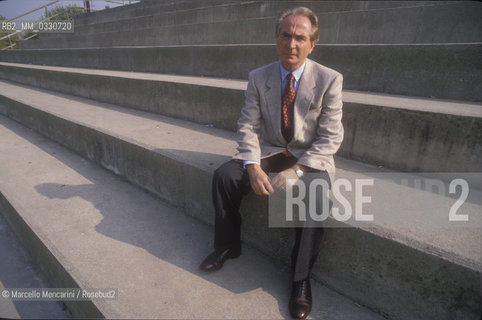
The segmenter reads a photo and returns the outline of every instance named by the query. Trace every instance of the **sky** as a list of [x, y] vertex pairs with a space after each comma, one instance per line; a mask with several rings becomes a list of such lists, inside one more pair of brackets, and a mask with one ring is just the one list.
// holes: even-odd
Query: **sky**
[[[12, 18], [18, 15], [26, 12], [30, 10], [35, 9], [51, 2], [53, 0], [4, 0], [0, 2], [0, 15], [8, 18]], [[122, 4], [113, 3], [108, 1], [102, 0], [90, 0], [92, 10], [103, 10], [107, 5], [111, 8], [117, 7]], [[53, 8], [57, 6], [64, 6], [71, 5], [75, 4], [80, 7], [84, 7], [84, 0], [63, 0], [58, 2], [49, 8]], [[38, 20], [41, 16], [45, 14], [45, 9], [42, 9], [21, 18], [19, 20], [28, 21], [33, 21]], [[129, 4], [129, 0], [124, 0], [124, 4]], [[116, 2], [122, 2], [122, 0], [113, 0]]]

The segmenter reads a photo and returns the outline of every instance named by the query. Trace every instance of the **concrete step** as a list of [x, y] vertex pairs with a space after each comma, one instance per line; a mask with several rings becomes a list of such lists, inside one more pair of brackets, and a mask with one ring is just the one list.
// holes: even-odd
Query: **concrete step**
[[[386, 225], [375, 223], [354, 228], [327, 228], [319, 260], [315, 266], [314, 276], [331, 287], [356, 301], [389, 315], [394, 319], [478, 319], [481, 309], [480, 300], [482, 253], [480, 249], [482, 221], [480, 215], [482, 193], [472, 188], [467, 205], [471, 208], [471, 227], [442, 228], [433, 225], [435, 220], [422, 221], [400, 207], [387, 210], [395, 217], [405, 217], [403, 221]], [[0, 88], [2, 99], [0, 107], [1, 113], [34, 129], [121, 176], [191, 215], [211, 224], [213, 219], [209, 188], [213, 170], [233, 154], [235, 147], [233, 133], [192, 123], [65, 95], [3, 82]], [[284, 262], [289, 261], [290, 244], [293, 237], [292, 231], [285, 228], [270, 228], [267, 221], [265, 199], [250, 195], [242, 209], [244, 221], [243, 241]], [[383, 170], [337, 157], [338, 174], [376, 172]], [[60, 185], [76, 185], [80, 183], [60, 182], [51, 178], [42, 180], [54, 183], [38, 190], [48, 195]], [[132, 226], [131, 222], [121, 223], [115, 218], [115, 227], [107, 229], [124, 235], [129, 233], [119, 226]], [[111, 199], [100, 192], [92, 191], [100, 197], [90, 201], [101, 210], [106, 207], [100, 199]], [[383, 189], [391, 189], [388, 203], [398, 203], [391, 197], [400, 191], [393, 184]], [[83, 184], [91, 184], [88, 180], [108, 181], [93, 174]], [[72, 197], [66, 188], [63, 197]], [[118, 209], [105, 209], [114, 215]], [[12, 176], [20, 176], [13, 171], [6, 170]], [[88, 258], [87, 265], [98, 260]], [[118, 265], [99, 262], [101, 266]], [[100, 190], [109, 190], [113, 188], [101, 186]], [[107, 287], [110, 281], [98, 284]], [[430, 203], [430, 208], [435, 208], [437, 203]], [[156, 246], [163, 241], [152, 241]], [[97, 221], [103, 218], [97, 212]], [[50, 171], [33, 166], [43, 172]], [[129, 209], [139, 215], [139, 210]], [[1, 152], [6, 157], [10, 152]], [[16, 162], [23, 157], [14, 157]], [[129, 208], [128, 204], [118, 206]], [[97, 276], [103, 280], [103, 273]], [[73, 203], [69, 208], [78, 207]], [[480, 179], [480, 174], [472, 174]], [[28, 177], [36, 176], [29, 172]], [[139, 203], [144, 206], [142, 198]], [[95, 230], [106, 230], [99, 227]]]
[[[437, 98], [472, 101], [482, 101], [482, 89], [481, 62], [479, 58], [482, 44], [400, 45], [318, 45], [310, 57], [314, 60], [341, 72], [344, 76], [344, 88], [354, 90]], [[237, 79], [247, 79], [248, 71], [277, 60], [275, 45], [265, 45], [182, 46], [91, 48], [0, 51], [0, 61], [53, 65], [73, 67], [94, 68], [214, 77]]]
[[[471, 103], [375, 94], [366, 92], [356, 92], [344, 90], [344, 115], [345, 139], [338, 154], [345, 157], [397, 169], [415, 171], [464, 172], [479, 171], [482, 166], [480, 142], [482, 138], [482, 105]], [[200, 77], [192, 77], [130, 72], [72, 68], [23, 65], [7, 63], [0, 63], [0, 78], [25, 84], [104, 102], [155, 113], [234, 131], [244, 100], [245, 81]]]
[[369, 10], [385, 8], [394, 8], [417, 7], [441, 5], [457, 3], [456, 1], [362, 1], [255, 1], [179, 1], [167, 3], [161, 1], [143, 2], [139, 4], [121, 7], [116, 8], [83, 15], [76, 18], [76, 27], [88, 24], [110, 22], [118, 20], [156, 14], [166, 14], [165, 21], [185, 21], [184, 18], [191, 19], [194, 17], [202, 19], [206, 18], [214, 20], [204, 22], [210, 22], [215, 21], [217, 16], [222, 16], [229, 12], [234, 17], [257, 17], [276, 16], [283, 10], [290, 7], [301, 6], [306, 6], [318, 13], [346, 11], [352, 11]]
[[[271, 43], [275, 40], [271, 31], [276, 23], [276, 13], [266, 17], [260, 17], [253, 14], [247, 16], [235, 6], [226, 7], [232, 10], [224, 13], [226, 6], [217, 6], [203, 9], [209, 12], [196, 11], [186, 18], [183, 10], [179, 19], [176, 14], [168, 13], [118, 20], [106, 23], [90, 24], [86, 26], [75, 27], [75, 34], [42, 34], [34, 41], [28, 41], [21, 47], [26, 49], [45, 48], [94, 47], [161, 45], [225, 44], [242, 44]], [[460, 2], [445, 5], [380, 9], [373, 10], [318, 13], [320, 24], [320, 44], [394, 44], [433, 43], [469, 43], [482, 41], [482, 22], [479, 18], [482, 14], [482, 4], [477, 2], [469, 3]], [[260, 33], [259, 30], [268, 30]]]
[[[90, 289], [114, 288], [118, 296], [115, 300], [68, 301], [67, 305], [75, 318], [104, 318], [157, 319], [165, 318], [188, 319], [218, 318], [227, 319], [289, 319], [288, 303], [290, 286], [287, 267], [269, 258], [249, 246], [244, 246], [242, 257], [228, 262], [223, 270], [214, 274], [201, 273], [197, 268], [201, 260], [210, 252], [212, 245], [212, 228], [153, 197], [53, 142], [10, 120], [0, 116], [0, 134], [2, 138], [0, 145], [0, 213], [6, 217], [52, 282], [52, 288], [60, 287]], [[314, 305], [311, 319], [384, 319], [377, 314], [314, 281], [313, 285]], [[44, 312], [44, 318], [52, 318], [57, 314]]]
[[[0, 298], [0, 318], [5, 319], [70, 319], [71, 315], [62, 303], [55, 301], [20, 301], [11, 298], [10, 288], [52, 288], [44, 274], [40, 271], [39, 267], [33, 260], [31, 256], [16, 236], [3, 216], [3, 212], [0, 209], [0, 292], [5, 292], [5, 289], [9, 293], [8, 297], [2, 295]], [[3, 161], [2, 166], [7, 165]]]

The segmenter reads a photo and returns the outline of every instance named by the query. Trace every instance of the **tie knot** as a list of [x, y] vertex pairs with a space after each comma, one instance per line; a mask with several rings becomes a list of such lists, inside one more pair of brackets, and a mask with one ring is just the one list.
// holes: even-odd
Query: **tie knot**
[[288, 82], [292, 82], [294, 78], [294, 75], [292, 73], [288, 73], [287, 78]]

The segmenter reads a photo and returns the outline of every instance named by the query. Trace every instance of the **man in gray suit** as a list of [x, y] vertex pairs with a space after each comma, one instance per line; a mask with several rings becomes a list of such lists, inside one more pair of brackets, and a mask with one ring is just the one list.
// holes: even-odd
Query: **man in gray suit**
[[[200, 268], [205, 271], [219, 270], [227, 259], [238, 257], [241, 253], [240, 231], [241, 219], [239, 212], [242, 197], [252, 190], [259, 195], [268, 195], [274, 192], [274, 188], [286, 189], [288, 183], [295, 181], [308, 172], [329, 180], [333, 178], [335, 168], [333, 158], [343, 139], [342, 114], [342, 75], [307, 58], [314, 48], [318, 39], [319, 30], [318, 19], [312, 11], [303, 7], [288, 9], [280, 15], [276, 27], [276, 43], [279, 61], [250, 72], [248, 85], [245, 95], [245, 102], [238, 124], [238, 151], [231, 160], [216, 170], [213, 180], [213, 201], [216, 213], [215, 226], [215, 250], [201, 263]], [[292, 316], [303, 320], [310, 313], [312, 303], [310, 281], [311, 270], [318, 254], [323, 232], [322, 227], [310, 228], [295, 228], [296, 232], [295, 242], [292, 253], [292, 270], [293, 282], [289, 305]], [[271, 180], [267, 174], [271, 172], [279, 173]]]

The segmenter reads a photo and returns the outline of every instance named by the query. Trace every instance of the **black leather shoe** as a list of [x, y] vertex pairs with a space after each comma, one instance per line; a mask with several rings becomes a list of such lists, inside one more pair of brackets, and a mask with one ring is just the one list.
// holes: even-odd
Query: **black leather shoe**
[[297, 319], [305, 319], [309, 314], [311, 310], [312, 305], [312, 301], [311, 286], [309, 278], [304, 280], [293, 282], [292, 287], [291, 295], [289, 305], [290, 312], [293, 317]]
[[241, 248], [235, 247], [237, 248], [229, 248], [222, 250], [217, 250], [207, 256], [200, 266], [200, 269], [204, 271], [215, 271], [221, 269], [224, 263], [227, 259], [240, 257], [241, 253]]

